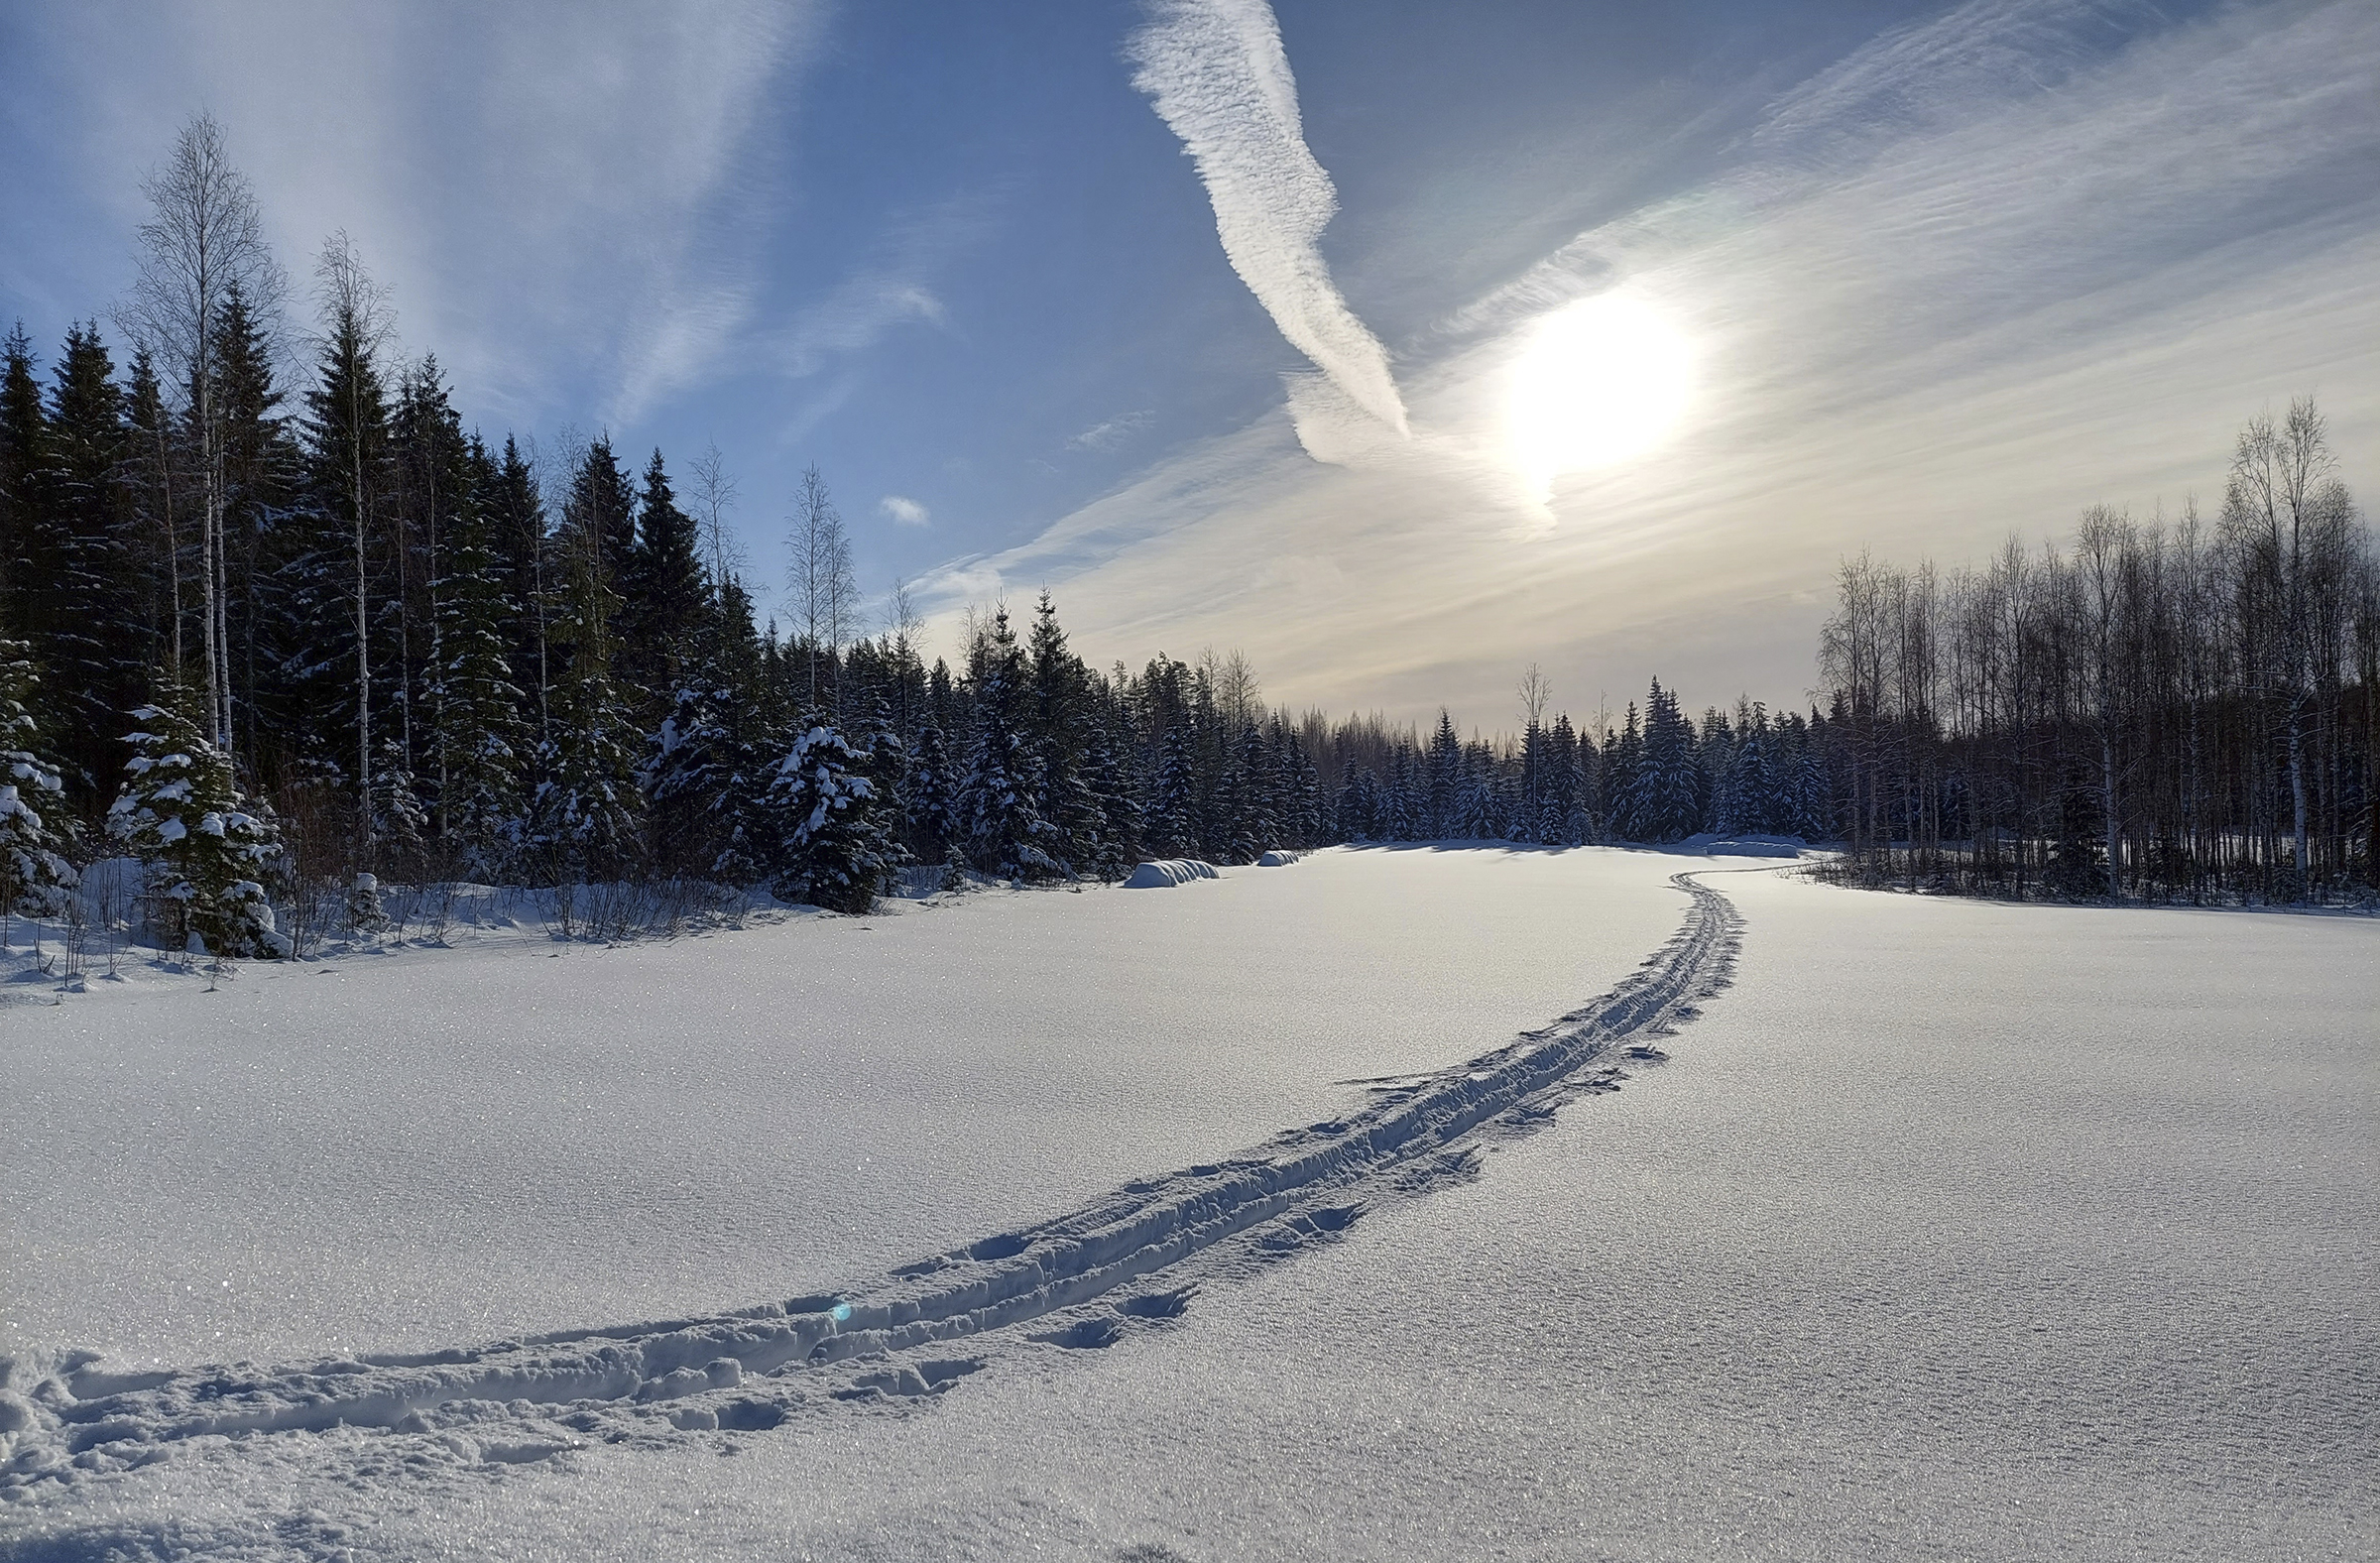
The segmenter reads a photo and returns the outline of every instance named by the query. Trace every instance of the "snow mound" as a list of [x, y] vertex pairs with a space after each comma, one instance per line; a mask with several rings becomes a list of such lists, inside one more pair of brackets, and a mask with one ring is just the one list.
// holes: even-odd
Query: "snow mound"
[[1764, 834], [1722, 835], [1715, 833], [1702, 833], [1678, 843], [1681, 849], [1698, 850], [1713, 856], [1783, 858], [1799, 858], [1803, 844], [1799, 837]]
[[1301, 851], [1278, 849], [1265, 851], [1257, 860], [1255, 866], [1264, 867], [1288, 866], [1308, 855]]
[[1138, 864], [1122, 883], [1122, 889], [1167, 888], [1202, 879], [1216, 879], [1220, 877], [1212, 865], [1198, 860], [1160, 860]]

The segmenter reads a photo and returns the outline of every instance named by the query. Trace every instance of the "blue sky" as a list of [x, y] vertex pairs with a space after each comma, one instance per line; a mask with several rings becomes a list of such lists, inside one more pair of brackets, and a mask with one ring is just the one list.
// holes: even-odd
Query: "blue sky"
[[[139, 176], [197, 107], [219, 115], [293, 274], [341, 226], [394, 295], [402, 346], [447, 364], [469, 422], [548, 440], [569, 424], [685, 461], [714, 438], [737, 476], [754, 572], [779, 580], [784, 501], [802, 465], [820, 465], [854, 530], [865, 585], [917, 579], [945, 634], [963, 606], [1049, 588], [1096, 658], [1244, 646], [1278, 699], [1414, 713], [1451, 700], [1484, 726], [1506, 724], [1519, 666], [1538, 660], [1574, 710], [1671, 677], [1694, 702], [1802, 696], [1835, 563], [1847, 550], [1973, 560], [2011, 530], [2041, 538], [2101, 499], [2150, 514], [2217, 496], [2228, 439], [2244, 416], [2305, 389], [2322, 396], [2349, 479], [2369, 499], [2380, 432], [2380, 16], [2367, 5], [1907, 4], [1109, 4], [326, 6], [108, 4], [0, 10], [0, 310], [54, 345], [70, 318], [106, 311], [128, 281]], [[1512, 375], [1550, 316], [1610, 293], [1692, 363], [1677, 409], [1646, 446], [1566, 469], [1514, 458]], [[1625, 416], [1652, 396], [1596, 338], [1585, 350]]]

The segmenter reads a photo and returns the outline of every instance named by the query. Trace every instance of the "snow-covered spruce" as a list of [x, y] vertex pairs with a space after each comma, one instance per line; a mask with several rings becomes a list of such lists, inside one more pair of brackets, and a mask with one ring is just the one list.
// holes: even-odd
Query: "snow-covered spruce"
[[279, 875], [284, 849], [269, 815], [244, 811], [229, 761], [177, 706], [178, 690], [167, 682], [168, 700], [132, 712], [142, 728], [128, 736], [135, 753], [125, 766], [130, 776], [108, 814], [108, 830], [151, 867], [150, 913], [166, 949], [181, 948], [193, 936], [214, 956], [277, 956], [288, 953], [289, 940], [277, 930], [265, 884]]
[[59, 830], [47, 823], [43, 811], [62, 801], [62, 782], [58, 772], [35, 755], [36, 724], [27, 707], [35, 680], [26, 643], [0, 640], [0, 914], [54, 915], [76, 884], [75, 872], [55, 848], [62, 844]]
[[781, 828], [781, 855], [773, 889], [781, 898], [847, 912], [866, 912], [898, 861], [898, 850], [885, 823], [876, 786], [865, 773], [871, 755], [854, 749], [836, 729], [819, 723], [805, 730], [779, 765], [767, 794], [765, 810]]
[[[1027, 1340], [1106, 1345], [1130, 1322], [1168, 1315], [1220, 1255], [1260, 1262], [1289, 1256], [1346, 1230], [1373, 1197], [1420, 1192], [1477, 1171], [1477, 1136], [1525, 1132], [1576, 1092], [1609, 1088], [1613, 1072], [1585, 1069], [1698, 1015], [1697, 1003], [1726, 984], [1739, 940], [1739, 918], [1719, 893], [1680, 873], [1671, 882], [1693, 899], [1682, 929], [1633, 976], [1586, 1006], [1502, 1048], [1434, 1074], [1386, 1083], [1367, 1111], [1289, 1131], [1240, 1155], [1133, 1182], [1071, 1214], [903, 1264], [872, 1284], [700, 1318], [501, 1341], [479, 1348], [326, 1361], [308, 1368], [208, 1367], [178, 1371], [118, 1372], [84, 1352], [48, 1364], [0, 1359], [0, 1433], [9, 1445], [0, 1494], [143, 1465], [185, 1440], [339, 1429], [470, 1438], [486, 1459], [541, 1459], [586, 1438], [664, 1440], [690, 1431], [777, 1427], [797, 1410], [861, 1397], [927, 1394], [986, 1365], [1000, 1332], [1056, 1314], [1065, 1324]], [[962, 1339], [979, 1355], [950, 1355]]]

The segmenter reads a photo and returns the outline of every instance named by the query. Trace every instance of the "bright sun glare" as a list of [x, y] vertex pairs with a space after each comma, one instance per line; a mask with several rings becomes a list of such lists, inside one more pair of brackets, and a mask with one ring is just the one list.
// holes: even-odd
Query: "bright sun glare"
[[1625, 294], [1606, 294], [1568, 305], [1540, 320], [1511, 370], [1507, 420], [1515, 459], [1522, 472], [1543, 488], [1561, 473], [1611, 465], [1654, 448], [1676, 425], [1693, 389], [1694, 357], [1691, 341], [1660, 311]]

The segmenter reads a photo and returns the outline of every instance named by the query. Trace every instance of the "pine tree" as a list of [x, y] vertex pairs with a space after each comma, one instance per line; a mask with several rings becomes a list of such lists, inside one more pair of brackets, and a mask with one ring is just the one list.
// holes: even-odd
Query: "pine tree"
[[129, 779], [108, 813], [108, 831], [151, 866], [151, 916], [166, 949], [181, 947], [194, 935], [216, 957], [278, 956], [289, 952], [288, 940], [277, 932], [266, 886], [281, 874], [282, 844], [269, 814], [244, 810], [228, 757], [208, 739], [183, 708], [187, 701], [179, 687], [162, 679], [155, 702], [132, 713], [141, 728], [130, 735]]
[[0, 640], [0, 914], [54, 915], [61, 909], [63, 898], [76, 884], [76, 875], [59, 851], [67, 844], [66, 823], [60, 811], [63, 789], [58, 771], [37, 755], [37, 723], [29, 708], [36, 683], [28, 642]]
[[866, 773], [870, 756], [853, 750], [839, 732], [825, 724], [813, 724], [797, 740], [776, 771], [768, 794], [769, 815], [781, 823], [782, 832], [774, 891], [779, 898], [855, 914], [867, 912], [896, 864], [897, 848], [886, 827], [877, 792]]

